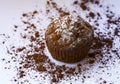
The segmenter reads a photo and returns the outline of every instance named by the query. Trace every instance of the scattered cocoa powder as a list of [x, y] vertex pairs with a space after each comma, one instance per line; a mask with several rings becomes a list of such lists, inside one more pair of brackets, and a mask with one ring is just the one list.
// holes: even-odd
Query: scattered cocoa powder
[[95, 14], [92, 12], [91, 13], [90, 11], [89, 16], [93, 18], [95, 17]]
[[94, 62], [94, 60], [89, 60], [89, 64], [93, 64]]
[[88, 9], [85, 3], [80, 3], [80, 8], [81, 6], [82, 10], [87, 10]]
[[21, 79], [24, 75], [25, 77], [25, 72], [20, 70], [18, 76], [19, 74], [19, 76]]

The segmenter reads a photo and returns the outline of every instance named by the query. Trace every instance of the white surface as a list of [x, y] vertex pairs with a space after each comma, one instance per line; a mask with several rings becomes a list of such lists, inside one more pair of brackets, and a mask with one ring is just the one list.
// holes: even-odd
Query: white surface
[[[44, 10], [45, 5], [45, 1], [43, 0], [0, 0], [0, 30], [0, 34], [4, 34], [3, 33], [7, 34], [11, 36], [13, 35], [13, 33], [12, 29], [14, 24], [19, 23], [20, 19], [20, 15], [24, 12], [28, 12], [33, 10], [35, 9], [39, 9], [39, 8]], [[104, 68], [100, 70], [99, 71], [99, 73], [95, 73], [98, 69], [99, 64], [92, 66], [92, 68], [84, 73], [85, 75], [89, 75], [92, 77], [90, 78], [85, 80], [84, 84], [98, 84], [100, 83], [99, 79], [100, 77], [107, 81], [108, 84], [111, 83], [116, 84], [120, 84], [120, 61], [119, 59], [115, 59], [115, 61], [114, 65], [110, 65], [110, 63], [108, 63], [109, 68]], [[15, 84], [9, 80], [13, 77], [15, 76], [15, 72], [13, 68], [10, 69], [12, 70], [6, 69], [5, 71], [4, 66], [9, 66], [0, 61], [0, 84]], [[115, 7], [113, 9], [119, 16], [120, 12], [120, 4], [119, 6], [120, 0], [106, 0], [105, 4], [106, 3], [107, 4], [111, 3], [115, 5]], [[0, 52], [1, 54], [0, 58], [5, 57], [8, 59], [9, 59], [9, 57], [6, 52], [5, 46], [2, 45], [1, 47], [0, 45]], [[75, 81], [74, 80], [75, 77], [72, 78], [74, 79], [67, 81], [62, 81], [61, 84], [64, 84], [72, 82], [74, 84], [80, 84], [82, 80], [82, 79]], [[64, 3], [65, 3], [65, 5], [68, 5], [69, 0], [67, 0], [64, 2], [64, 0], [58, 0], [59, 4]], [[39, 82], [35, 82], [35, 80], [31, 80], [31, 83], [34, 84], [39, 84]], [[48, 82], [44, 81], [41, 83], [45, 82], [43, 83], [49, 84], [49, 79]], [[2, 40], [0, 37], [0, 43]], [[120, 45], [119, 44], [117, 41], [116, 44]], [[102, 70], [105, 70], [105, 72], [102, 72]], [[79, 75], [82, 76], [82, 75], [83, 74]], [[109, 73], [111, 74], [106, 74]], [[15, 36], [14, 38], [16, 38]], [[84, 19], [84, 16], [83, 17]], [[13, 65], [14, 67], [14, 64]], [[1, 43], [0, 44], [1, 45]]]

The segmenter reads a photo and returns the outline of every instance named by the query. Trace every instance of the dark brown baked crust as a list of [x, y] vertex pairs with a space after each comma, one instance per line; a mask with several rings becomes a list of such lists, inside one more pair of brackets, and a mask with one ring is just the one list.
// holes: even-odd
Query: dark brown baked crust
[[72, 63], [77, 62], [81, 60], [86, 56], [87, 56], [89, 50], [92, 43], [93, 37], [93, 30], [89, 23], [85, 22], [81, 17], [74, 17], [70, 15], [66, 15], [66, 16], [61, 17], [51, 22], [46, 31], [45, 36], [46, 42], [48, 49], [50, 52], [53, 58], [55, 58], [57, 60], [69, 63]]

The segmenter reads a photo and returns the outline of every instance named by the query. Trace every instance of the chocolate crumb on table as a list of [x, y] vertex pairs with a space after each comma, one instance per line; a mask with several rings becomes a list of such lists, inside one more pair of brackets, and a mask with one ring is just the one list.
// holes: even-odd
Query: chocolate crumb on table
[[[15, 69], [18, 71], [16, 75], [12, 80], [16, 83], [29, 83], [29, 80], [20, 81], [20, 79], [22, 79], [27, 76], [32, 76], [29, 74], [33, 72], [31, 71], [37, 71], [35, 72], [40, 74], [38, 75], [32, 75], [33, 79], [33, 80], [42, 77], [45, 81], [47, 76], [49, 76], [51, 83], [58, 83], [62, 81], [63, 80], [67, 80], [69, 81], [73, 76], [78, 77], [74, 80], [79, 80], [81, 79], [83, 83], [88, 78], [92, 78], [92, 76], [91, 75], [87, 76], [82, 76], [81, 78], [80, 74], [84, 74], [84, 72], [92, 68], [90, 66], [94, 66], [97, 62], [101, 64], [99, 67], [99, 70], [103, 68], [106, 68], [107, 63], [112, 60], [113, 56], [111, 56], [111, 53], [114, 53], [119, 60], [120, 58], [118, 50], [119, 49], [113, 49], [115, 37], [118, 38], [120, 37], [120, 27], [119, 23], [120, 21], [120, 17], [116, 17], [114, 11], [111, 10], [109, 5], [107, 6], [101, 3], [101, 0], [74, 0], [72, 5], [71, 6], [76, 8], [76, 10], [73, 10], [75, 14], [81, 15], [78, 13], [82, 12], [86, 12], [87, 10], [86, 18], [87, 16], [86, 20], [88, 20], [91, 24], [93, 21], [94, 33], [95, 35], [93, 43], [91, 47], [91, 49], [94, 51], [89, 53], [87, 57], [86, 56], [87, 61], [85, 64], [88, 67], [84, 67], [84, 62], [81, 62], [76, 65], [76, 67], [69, 67], [65, 65], [58, 65], [50, 60], [48, 56], [46, 55], [45, 50], [46, 50], [45, 39], [43, 32], [45, 32], [45, 29], [38, 28], [37, 25], [38, 24], [40, 25], [41, 20], [39, 16], [42, 12], [38, 10], [34, 10], [30, 12], [21, 14], [20, 20], [24, 26], [22, 29], [20, 25], [15, 24], [14, 26], [13, 24], [13, 31], [14, 29], [16, 30], [14, 35], [18, 34], [21, 36], [20, 40], [23, 41], [30, 41], [29, 43], [24, 46], [20, 47], [17, 47], [13, 44], [9, 46], [5, 46], [7, 47], [7, 53], [11, 55], [11, 60], [7, 60], [3, 58], [2, 61], [6, 63], [6, 64], [10, 64], [11, 62], [18, 63], [19, 63], [19, 66], [16, 65]], [[60, 7], [56, 2], [52, 0], [48, 0], [47, 2], [46, 0], [46, 13], [45, 13], [49, 20], [55, 19], [54, 18], [54, 17], [58, 16], [63, 16], [67, 15], [72, 14], [66, 7]], [[103, 23], [98, 22], [102, 20], [102, 16], [101, 12], [97, 11], [93, 11], [89, 5], [91, 4], [94, 5], [101, 9], [105, 8], [104, 9], [105, 16], [108, 20]], [[7, 35], [3, 34], [4, 35], [0, 35], [0, 37], [4, 37], [3, 42], [2, 40], [2, 45], [6, 44], [6, 40], [11, 38], [12, 37], [7, 37]], [[100, 31], [100, 29], [99, 29], [101, 24], [103, 24], [104, 28], [108, 31], [104, 32]], [[108, 83], [107, 80], [101, 79], [97, 80], [99, 81], [103, 84]], [[57, 15], [52, 15], [53, 9], [56, 14]], [[35, 19], [37, 19], [36, 23], [35, 23], [31, 21]], [[19, 29], [23, 30], [25, 32], [18, 32]], [[11, 68], [5, 66], [6, 70]], [[41, 75], [41, 73], [46, 73], [47, 75]], [[114, 32], [113, 34], [110, 30], [111, 30], [115, 31]], [[116, 26], [115, 29], [112, 25]], [[23, 20], [27, 18], [27, 21]], [[112, 61], [112, 62], [114, 66], [114, 61]], [[82, 9], [81, 11], [78, 9]], [[40, 80], [39, 81], [41, 84]]]

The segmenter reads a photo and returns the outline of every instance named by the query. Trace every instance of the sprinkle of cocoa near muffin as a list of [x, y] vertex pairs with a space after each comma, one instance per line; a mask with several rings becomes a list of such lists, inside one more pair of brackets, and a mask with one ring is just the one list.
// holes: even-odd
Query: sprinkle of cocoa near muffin
[[80, 3], [80, 8], [81, 6], [82, 10], [87, 10], [87, 7], [85, 3]]

